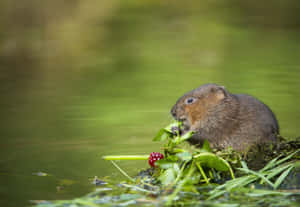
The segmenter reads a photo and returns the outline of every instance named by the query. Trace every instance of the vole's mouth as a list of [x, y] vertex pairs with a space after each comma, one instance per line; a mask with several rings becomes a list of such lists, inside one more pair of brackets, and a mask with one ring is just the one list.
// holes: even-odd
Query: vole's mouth
[[178, 115], [178, 112], [177, 114], [175, 109], [174, 111], [174, 106], [171, 111], [171, 113], [174, 119], [180, 122], [181, 122], [181, 126], [179, 130], [179, 133], [182, 135], [186, 133], [190, 130], [190, 120], [189, 122], [188, 117], [183, 114], [184, 115]]
[[184, 117], [179, 117], [178, 120], [179, 121], [182, 123], [180, 133], [181, 134], [183, 135], [184, 134], [190, 130], [190, 125], [189, 121], [186, 117], [182, 116]]

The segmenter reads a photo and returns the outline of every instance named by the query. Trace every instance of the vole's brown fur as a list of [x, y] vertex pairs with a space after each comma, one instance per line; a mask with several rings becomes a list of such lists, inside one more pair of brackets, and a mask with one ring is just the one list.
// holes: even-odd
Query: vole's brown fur
[[196, 132], [189, 141], [195, 145], [201, 145], [206, 138], [214, 148], [221, 148], [231, 147], [238, 151], [245, 151], [255, 144], [267, 142], [275, 142], [276, 138], [279, 133], [279, 127], [275, 116], [271, 110], [264, 104], [252, 96], [241, 94], [232, 94], [223, 87], [215, 84], [205, 84], [181, 97], [173, 107], [171, 113], [175, 119], [183, 122], [183, 134], [191, 130]]

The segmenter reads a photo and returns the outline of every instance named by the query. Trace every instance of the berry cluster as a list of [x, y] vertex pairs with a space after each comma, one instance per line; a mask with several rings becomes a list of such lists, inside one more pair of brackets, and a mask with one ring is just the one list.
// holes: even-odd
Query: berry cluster
[[148, 161], [150, 166], [154, 167], [155, 165], [155, 163], [156, 161], [164, 158], [163, 154], [162, 154], [158, 152], [152, 152], [149, 157], [149, 160]]

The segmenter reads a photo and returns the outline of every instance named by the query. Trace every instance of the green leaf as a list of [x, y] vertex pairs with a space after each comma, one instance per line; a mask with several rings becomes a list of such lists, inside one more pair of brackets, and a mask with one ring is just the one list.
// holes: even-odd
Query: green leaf
[[190, 132], [185, 133], [183, 136], [179, 137], [179, 139], [178, 143], [180, 143], [191, 138], [194, 133], [193, 131], [188, 131]]
[[263, 168], [258, 172], [262, 172], [274, 167], [275, 165], [276, 167], [276, 161], [280, 158], [278, 157], [277, 157], [273, 159], [266, 164], [264, 168]]
[[177, 186], [171, 195], [168, 196], [166, 204], [168, 206], [170, 206], [178, 193], [180, 192], [182, 188], [192, 175], [194, 171], [194, 168], [190, 168], [190, 169], [187, 175], [182, 181], [178, 186], [177, 184]]
[[168, 157], [164, 158], [164, 160], [174, 162], [178, 161], [178, 157], [175, 155], [169, 155]]
[[283, 171], [292, 166], [294, 164], [288, 164], [286, 165], [281, 165], [275, 168], [274, 168], [268, 173], [267, 178], [270, 179], [279, 174]]
[[300, 149], [297, 150], [289, 155], [280, 160], [277, 160], [281, 157], [279, 156], [275, 158], [269, 162], [267, 164], [264, 168], [259, 171], [262, 172], [274, 167], [286, 161], [291, 158], [296, 154], [299, 152], [300, 152]]
[[269, 195], [277, 195], [286, 196], [293, 195], [293, 193], [287, 192], [283, 192], [271, 190], [256, 189], [252, 189], [254, 190], [250, 190], [252, 191], [246, 194], [247, 196], [256, 197], [261, 197]]
[[244, 169], [249, 169], [246, 162], [245, 161], [241, 161], [241, 164]]
[[208, 152], [212, 152], [212, 150], [211, 150], [209, 142], [206, 140], [205, 139], [203, 145], [201, 149], [204, 151]]
[[220, 196], [226, 193], [228, 191], [224, 190], [219, 190], [221, 191], [216, 192], [210, 195], [212, 196], [208, 197], [208, 200], [211, 200]]
[[163, 141], [172, 136], [172, 134], [164, 129], [161, 129], [153, 139], [153, 141]]
[[174, 148], [173, 151], [173, 153], [180, 153], [185, 152], [185, 150], [180, 148]]
[[166, 169], [173, 168], [175, 163], [176, 165], [177, 163], [173, 161], [169, 161], [164, 159], [161, 160], [157, 160], [155, 163], [155, 165], [160, 167], [162, 169]]
[[260, 178], [264, 181], [266, 182], [273, 187], [274, 187], [274, 185], [269, 179], [265, 177], [263, 173], [253, 171], [253, 170], [242, 168], [237, 168], [237, 169], [247, 173], [250, 174], [252, 174]]
[[192, 156], [189, 152], [185, 151], [186, 152], [177, 153], [176, 155], [180, 160], [185, 161], [190, 161], [192, 158]]
[[213, 168], [219, 171], [229, 171], [231, 168], [228, 162], [220, 157], [212, 153], [208, 152], [203, 152], [193, 157], [197, 159], [197, 161], [200, 161], [201, 165], [205, 167]]
[[165, 170], [158, 178], [160, 182], [164, 185], [168, 185], [174, 182], [176, 178], [176, 174], [173, 168], [168, 168], [170, 169]]
[[293, 157], [293, 156], [299, 152], [300, 152], [300, 149], [297, 150], [286, 157], [282, 159], [277, 161], [276, 164], [277, 165], [278, 165]]
[[172, 129], [174, 128], [178, 128], [178, 135], [179, 133], [179, 128], [181, 127], [182, 123], [177, 121], [174, 122], [170, 124], [166, 127], [159, 130], [157, 134], [153, 139], [153, 141], [163, 141], [167, 139], [168, 138], [172, 138], [174, 135]]
[[173, 168], [177, 175], [179, 174], [181, 170], [180, 169], [178, 163], [175, 163], [173, 166]]
[[251, 175], [247, 175], [247, 176], [240, 177], [233, 180], [231, 180], [226, 182], [224, 187], [228, 190], [230, 190], [236, 188], [240, 188], [245, 186], [257, 180], [258, 178], [255, 176]]
[[223, 184], [219, 186], [218, 186], [213, 190], [208, 193], [211, 195], [208, 199], [210, 200], [217, 197], [222, 195], [226, 192], [230, 191], [234, 189], [240, 189], [245, 186], [257, 180], [258, 179], [256, 176], [252, 175], [249, 175], [241, 177], [231, 180], [230, 180]]
[[170, 133], [173, 133], [172, 128], [176, 127], [177, 128], [179, 129], [181, 127], [182, 123], [177, 121], [174, 122], [170, 124], [166, 127], [165, 126], [164, 130]]
[[[199, 184], [199, 181], [202, 177], [201, 173], [197, 170], [196, 169], [193, 173], [193, 174], [187, 181], [188, 184], [193, 185]], [[187, 173], [186, 171], [183, 176], [184, 177]]]
[[275, 180], [274, 187], [275, 189], [278, 188], [283, 181], [287, 176], [291, 170], [292, 170], [294, 166], [292, 166], [290, 167], [280, 175], [276, 181]]

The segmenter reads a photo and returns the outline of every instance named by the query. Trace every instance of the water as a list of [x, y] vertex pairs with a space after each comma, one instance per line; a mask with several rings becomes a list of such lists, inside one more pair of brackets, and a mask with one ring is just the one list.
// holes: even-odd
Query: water
[[[0, 61], [1, 65], [0, 80], [1, 84], [0, 157], [0, 206], [20, 206], [29, 205], [29, 200], [69, 199], [86, 194], [94, 189], [90, 179], [96, 176], [100, 177], [108, 176], [117, 182], [125, 179], [110, 163], [102, 160], [101, 156], [111, 154], [149, 154], [153, 151], [160, 151], [161, 144], [150, 141], [157, 131], [171, 122], [170, 109], [177, 99], [184, 93], [205, 83], [217, 83], [224, 86], [233, 93], [247, 93], [253, 95], [269, 105], [278, 118], [282, 135], [289, 138], [299, 137], [300, 101], [299, 87], [300, 67], [300, 42], [299, 20], [294, 11], [293, 1], [289, 1], [283, 8], [275, 4], [270, 13], [264, 13], [264, 9], [253, 8], [249, 5], [238, 5], [230, 3], [208, 3], [184, 5], [175, 2], [173, 6], [162, 3], [123, 3], [116, 1], [96, 3], [83, 2], [70, 5], [61, 3], [48, 3], [40, 7], [31, 1], [29, 5], [20, 3], [18, 8], [8, 1], [3, 1], [1, 22], [7, 29], [1, 33]], [[132, 176], [148, 164], [144, 161], [123, 161], [118, 164]], [[41, 177], [32, 174], [41, 171], [51, 176]], [[247, 13], [247, 8], [254, 12], [253, 16]]]

